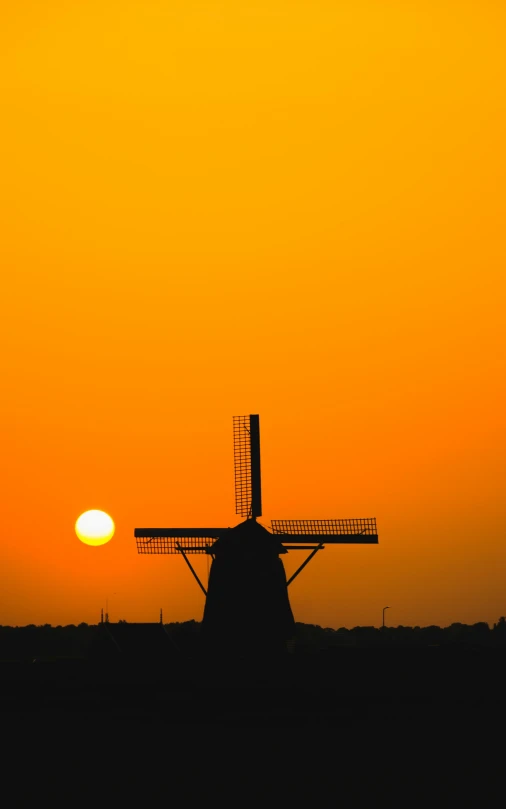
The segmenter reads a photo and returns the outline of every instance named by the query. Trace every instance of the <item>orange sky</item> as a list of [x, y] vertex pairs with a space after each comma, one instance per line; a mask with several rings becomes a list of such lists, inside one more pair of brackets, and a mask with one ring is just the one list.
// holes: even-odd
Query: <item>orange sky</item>
[[[327, 547], [289, 589], [296, 620], [336, 627], [380, 623], [382, 607], [389, 604], [388, 623], [407, 625], [495, 620], [506, 612], [506, 327], [505, 322], [506, 8], [501, 2], [273, 0], [108, 0], [16, 0], [0, 10], [1, 153], [0, 209], [2, 288], [0, 299], [2, 464], [1, 477], [0, 624], [96, 622], [108, 596], [111, 620], [156, 620], [161, 605], [166, 620], [201, 619], [204, 600], [181, 558], [137, 556], [132, 529], [145, 525], [234, 525], [232, 415], [260, 413], [264, 518], [377, 517], [380, 540], [378, 547]], [[73, 522], [87, 508], [103, 508], [115, 518], [118, 532], [108, 545], [94, 549], [77, 541]], [[284, 561], [290, 574], [304, 557], [292, 552]], [[206, 559], [197, 558], [197, 569], [206, 577]]]

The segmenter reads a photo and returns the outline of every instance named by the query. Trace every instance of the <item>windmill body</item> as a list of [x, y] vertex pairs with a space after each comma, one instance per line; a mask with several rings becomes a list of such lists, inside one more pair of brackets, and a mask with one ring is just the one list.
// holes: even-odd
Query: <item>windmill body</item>
[[[325, 544], [364, 543], [378, 544], [375, 519], [331, 520], [273, 520], [270, 531], [256, 521], [261, 514], [260, 446], [259, 415], [234, 417], [234, 443], [236, 510], [245, 520], [232, 528], [135, 528], [138, 553], [181, 554], [206, 597], [202, 628], [203, 641], [207, 649], [213, 651], [250, 651], [256, 654], [281, 650], [294, 633], [295, 625], [288, 595], [288, 586]], [[188, 556], [199, 553], [209, 554], [212, 560], [207, 591], [199, 579]], [[307, 550], [309, 554], [288, 582], [280, 555], [293, 550]]]
[[225, 650], [231, 646], [244, 651], [250, 649], [272, 651], [283, 647], [284, 642], [293, 636], [295, 625], [289, 601], [285, 570], [279, 555], [286, 552], [278, 538], [257, 522], [255, 518], [249, 518], [218, 539], [212, 547], [213, 559], [210, 572], [207, 595], [202, 625], [203, 642], [207, 648]]

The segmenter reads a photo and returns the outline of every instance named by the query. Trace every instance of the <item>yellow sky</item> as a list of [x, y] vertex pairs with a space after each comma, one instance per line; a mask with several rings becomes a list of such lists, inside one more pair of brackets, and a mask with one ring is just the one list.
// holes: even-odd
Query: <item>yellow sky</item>
[[[162, 605], [166, 620], [201, 619], [202, 598], [181, 559], [138, 557], [132, 532], [135, 525], [233, 525], [232, 415], [260, 412], [265, 523], [271, 518], [378, 517], [378, 548], [326, 548], [290, 589], [295, 619], [333, 626], [379, 623], [382, 606], [391, 603], [390, 622], [409, 624], [493, 621], [506, 612], [505, 262], [506, 10], [500, 2], [209, 2], [19, 1], [0, 10], [0, 61], [2, 180], [0, 185], [1, 339], [2, 514], [0, 623], [95, 622], [109, 594], [112, 619], [155, 620]], [[87, 508], [105, 508], [118, 524], [115, 539], [101, 549], [82, 546], [72, 532], [76, 517]], [[290, 573], [302, 559], [291, 553], [285, 565]]]

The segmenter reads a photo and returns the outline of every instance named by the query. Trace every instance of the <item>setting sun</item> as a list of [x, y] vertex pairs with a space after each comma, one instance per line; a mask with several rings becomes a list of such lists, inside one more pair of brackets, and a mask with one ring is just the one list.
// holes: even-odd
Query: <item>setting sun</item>
[[76, 533], [78, 537], [83, 543], [94, 546], [102, 545], [108, 542], [114, 534], [115, 526], [111, 517], [106, 513], [100, 510], [90, 510], [83, 513], [76, 522], [75, 527]]

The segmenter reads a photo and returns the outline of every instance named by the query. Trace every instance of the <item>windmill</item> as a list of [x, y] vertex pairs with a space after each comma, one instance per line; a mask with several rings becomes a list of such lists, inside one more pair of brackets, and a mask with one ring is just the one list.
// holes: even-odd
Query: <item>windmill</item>
[[[288, 587], [318, 552], [328, 544], [360, 543], [377, 544], [376, 519], [272, 520], [270, 531], [256, 520], [262, 515], [261, 492], [259, 415], [233, 417], [236, 513], [245, 519], [233, 528], [135, 528], [135, 535], [138, 552], [142, 554], [181, 554], [206, 598], [202, 626], [203, 642], [209, 650], [244, 651], [248, 649], [257, 652], [281, 649], [294, 633], [294, 620], [288, 596]], [[208, 554], [212, 560], [207, 591], [189, 559], [192, 554]], [[299, 550], [310, 552], [288, 581], [280, 555]]]

